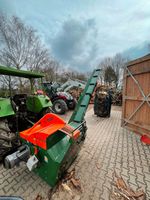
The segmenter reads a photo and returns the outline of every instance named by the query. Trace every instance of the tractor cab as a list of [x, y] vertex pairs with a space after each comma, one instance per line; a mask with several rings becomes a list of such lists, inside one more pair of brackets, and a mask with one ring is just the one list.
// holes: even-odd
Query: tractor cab
[[44, 76], [43, 74], [31, 72], [29, 71], [19, 70], [12, 68], [8, 67], [0, 66], [0, 74], [2, 75], [13, 76], [18, 77], [25, 78], [29, 79], [31, 87], [31, 91], [28, 95], [28, 93], [19, 93], [12, 95], [12, 90], [13, 89], [9, 88], [10, 92], [10, 101], [15, 105], [19, 112], [20, 111], [25, 111], [25, 110], [33, 113], [38, 114], [41, 112], [43, 112], [48, 109], [52, 106], [50, 99], [45, 95], [44, 94], [40, 95], [39, 94], [34, 92], [34, 79], [38, 79], [38, 78], [42, 79]]
[[56, 96], [57, 91], [57, 87], [58, 88], [56, 84], [52, 82], [45, 82], [41, 84], [43, 85], [42, 86], [44, 90], [50, 98], [54, 98], [52, 97]]
[[43, 89], [50, 98], [53, 104], [53, 109], [56, 114], [64, 114], [68, 109], [73, 110], [75, 108], [76, 104], [76, 99], [74, 99], [70, 93], [62, 91], [59, 91], [60, 85], [59, 83], [55, 82], [46, 82], [42, 83], [42, 85]]

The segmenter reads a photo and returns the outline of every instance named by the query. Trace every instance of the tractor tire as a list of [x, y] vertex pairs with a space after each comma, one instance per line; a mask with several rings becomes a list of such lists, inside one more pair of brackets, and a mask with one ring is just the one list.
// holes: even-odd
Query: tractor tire
[[0, 151], [0, 162], [1, 162], [6, 154], [10, 151], [12, 147], [10, 143], [10, 142], [3, 138], [2, 139], [0, 135], [0, 146], [1, 144]]
[[41, 117], [42, 117], [48, 113], [53, 113], [54, 112], [51, 107], [49, 107], [44, 109], [43, 109], [41, 113]]
[[5, 123], [7, 122], [1, 121], [0, 124], [0, 161], [2, 161], [3, 157], [10, 151], [15, 147], [13, 146], [17, 146], [17, 144], [15, 144], [16, 139], [16, 135], [10, 131], [10, 130], [7, 124]]
[[57, 99], [59, 100], [55, 100], [53, 103], [52, 110], [53, 108], [54, 113], [59, 114], [65, 114], [65, 113], [67, 110], [67, 105], [65, 101], [61, 99]]
[[70, 105], [68, 102], [68, 107], [70, 110], [74, 110], [76, 106], [77, 102], [75, 99], [73, 102], [72, 101]]

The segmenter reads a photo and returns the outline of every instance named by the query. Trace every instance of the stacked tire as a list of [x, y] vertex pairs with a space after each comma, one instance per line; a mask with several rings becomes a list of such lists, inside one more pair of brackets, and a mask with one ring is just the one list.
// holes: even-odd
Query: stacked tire
[[95, 95], [94, 104], [94, 114], [98, 116], [99, 117], [110, 117], [110, 102], [108, 93], [103, 91], [97, 91]]

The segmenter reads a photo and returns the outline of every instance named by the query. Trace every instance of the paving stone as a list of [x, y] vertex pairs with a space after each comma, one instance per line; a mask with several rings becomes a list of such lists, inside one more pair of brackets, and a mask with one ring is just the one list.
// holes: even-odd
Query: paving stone
[[137, 183], [136, 176], [135, 176], [131, 174], [129, 174], [129, 182], [135, 185], [137, 185]]
[[109, 199], [110, 191], [107, 189], [109, 188], [103, 187], [103, 192], [101, 196], [100, 195], [100, 199], [105, 199], [103, 200]]
[[143, 168], [141, 167], [136, 166], [136, 170], [135, 168], [137, 174], [141, 174], [142, 176], [143, 172]]
[[[141, 186], [146, 193], [148, 198], [150, 197], [150, 146], [144, 145], [140, 142], [139, 136], [120, 127], [121, 111], [113, 110], [110, 118], [99, 118], [93, 115], [93, 111], [92, 109], [87, 112], [86, 116], [87, 126], [88, 126], [87, 137], [80, 153], [73, 165], [76, 170], [76, 177], [80, 178], [81, 183], [83, 190], [83, 194], [75, 194], [78, 199], [89, 200], [109, 200], [109, 196], [112, 190], [112, 182], [114, 179], [114, 172], [121, 176], [134, 190]], [[42, 195], [43, 200], [48, 200], [48, 192], [50, 188], [43, 180], [32, 172], [29, 172], [26, 168], [25, 164], [21, 164], [20, 167], [9, 170], [4, 169], [2, 165], [0, 165], [0, 195], [18, 195], [27, 200], [35, 200], [38, 194]], [[59, 192], [56, 192], [52, 200], [70, 200], [71, 198], [67, 193], [67, 196], [64, 190]], [[70, 117], [68, 113], [66, 117]]]
[[128, 169], [128, 163], [127, 162], [123, 162], [122, 164], [122, 168]]
[[138, 167], [142, 169], [142, 164], [139, 160], [135, 160], [135, 164], [137, 168]]
[[142, 175], [140, 174], [138, 174], [137, 179], [138, 182], [144, 183], [145, 182], [143, 173]]
[[137, 183], [138, 187], [142, 189], [142, 190], [147, 192], [146, 193], [148, 196], [150, 194], [148, 190], [147, 189], [147, 184], [146, 183], [142, 183], [137, 181]]
[[0, 195], [3, 196], [4, 194], [4, 193], [3, 189], [0, 189]]
[[129, 170], [129, 174], [131, 174], [135, 176], [135, 169], [130, 167]]
[[145, 173], [144, 176], [145, 174], [145, 179], [148, 184], [150, 184], [150, 174]]
[[150, 166], [144, 166], [142, 167], [144, 172], [149, 173], [150, 173]]
[[121, 174], [127, 176], [128, 178], [129, 169], [123, 168], [121, 170]]
[[134, 169], [135, 167], [135, 162], [134, 164], [132, 157], [130, 162], [129, 160], [129, 167]]

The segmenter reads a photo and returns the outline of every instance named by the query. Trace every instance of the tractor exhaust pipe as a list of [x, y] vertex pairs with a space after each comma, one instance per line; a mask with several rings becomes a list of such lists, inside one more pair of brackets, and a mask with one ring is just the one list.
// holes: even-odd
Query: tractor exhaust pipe
[[17, 151], [11, 154], [6, 156], [4, 160], [4, 166], [6, 169], [10, 169], [14, 167], [15, 166], [19, 166], [20, 162], [23, 162], [21, 161], [27, 162], [28, 158], [29, 160], [30, 154], [30, 150], [28, 146], [26, 145], [22, 145], [24, 146], [19, 147]]

